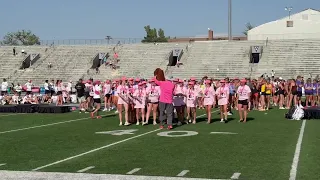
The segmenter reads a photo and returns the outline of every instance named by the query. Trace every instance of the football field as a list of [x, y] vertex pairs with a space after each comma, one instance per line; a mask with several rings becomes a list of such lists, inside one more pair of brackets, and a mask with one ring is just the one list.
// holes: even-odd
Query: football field
[[118, 116], [111, 112], [103, 113], [104, 117], [100, 119], [90, 119], [88, 114], [73, 112], [66, 114], [0, 114], [0, 176], [4, 179], [48, 179], [142, 179], [148, 180], [157, 179], [231, 179], [260, 180], [281, 180], [286, 179], [315, 180], [320, 178], [320, 167], [318, 163], [320, 159], [320, 141], [320, 120], [292, 121], [284, 119], [285, 110], [272, 110], [264, 112], [251, 111], [247, 123], [239, 123], [237, 112], [229, 118], [229, 123], [224, 124], [219, 122], [220, 117], [215, 108], [212, 113], [215, 121], [211, 124], [206, 124], [206, 116], [203, 110], [197, 110], [198, 123], [180, 126], [169, 131], [153, 125], [141, 126], [132, 125], [119, 127]]

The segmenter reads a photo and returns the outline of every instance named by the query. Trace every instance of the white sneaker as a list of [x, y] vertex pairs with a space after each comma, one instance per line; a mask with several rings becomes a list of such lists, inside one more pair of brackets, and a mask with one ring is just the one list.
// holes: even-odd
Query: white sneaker
[[124, 125], [127, 126], [131, 124], [127, 122], [126, 121]]
[[224, 119], [221, 119], [220, 122], [224, 123]]
[[107, 111], [107, 108], [104, 108], [103, 111]]
[[118, 114], [118, 110], [117, 111], [116, 109], [115, 114]]
[[304, 108], [300, 103], [299, 108]]
[[148, 122], [143, 122], [142, 124], [143, 126], [148, 124]]
[[111, 110], [111, 108], [108, 108], [110, 109], [106, 110], [110, 112]]
[[136, 125], [140, 125], [139, 120], [136, 124]]
[[122, 126], [123, 124], [124, 123], [120, 122], [119, 126]]
[[154, 120], [153, 125], [157, 125], [157, 122], [155, 121]]
[[227, 115], [232, 116], [230, 115], [234, 115], [230, 112], [229, 111]]

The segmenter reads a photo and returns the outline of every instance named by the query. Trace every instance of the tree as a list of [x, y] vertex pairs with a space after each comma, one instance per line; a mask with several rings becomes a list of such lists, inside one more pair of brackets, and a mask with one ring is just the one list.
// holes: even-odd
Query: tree
[[16, 32], [10, 32], [5, 35], [3, 39], [2, 44], [7, 45], [40, 45], [40, 41], [39, 37], [34, 34], [29, 30], [20, 30]]
[[246, 26], [246, 28], [243, 32], [243, 34], [247, 36], [248, 35], [248, 31], [254, 28], [253, 24], [252, 26], [251, 23], [248, 23], [244, 26]]
[[145, 43], [150, 42], [167, 42], [168, 40], [167, 36], [166, 38], [165, 35], [164, 30], [160, 28], [157, 32], [157, 29], [155, 28], [151, 29], [150, 25], [148, 25], [144, 27], [146, 34], [146, 35], [142, 41], [143, 42]]

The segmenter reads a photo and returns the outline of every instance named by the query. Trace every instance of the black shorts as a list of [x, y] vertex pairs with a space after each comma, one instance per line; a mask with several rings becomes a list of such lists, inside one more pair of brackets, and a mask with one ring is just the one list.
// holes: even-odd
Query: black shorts
[[32, 93], [32, 91], [26, 91], [27, 96], [28, 95]]
[[248, 100], [238, 100], [238, 104], [244, 105], [248, 105], [249, 104]]
[[94, 103], [99, 103], [100, 104], [101, 103], [101, 99], [99, 98], [94, 98], [93, 101], [94, 99]]
[[305, 92], [305, 95], [313, 95], [313, 92]]
[[5, 95], [9, 93], [6, 91], [1, 91], [1, 95]]
[[271, 96], [271, 94], [266, 93], [263, 95], [267, 96]]
[[58, 95], [62, 95], [62, 91], [58, 91], [57, 94]]
[[45, 90], [45, 94], [51, 94], [51, 91], [49, 90]]
[[302, 97], [302, 91], [297, 91], [297, 95], [298, 97]]
[[105, 94], [105, 97], [110, 98], [111, 96], [111, 94]]

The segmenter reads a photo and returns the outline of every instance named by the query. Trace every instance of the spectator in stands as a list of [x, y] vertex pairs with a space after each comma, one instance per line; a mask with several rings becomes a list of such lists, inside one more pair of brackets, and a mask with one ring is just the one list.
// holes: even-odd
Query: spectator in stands
[[172, 129], [173, 111], [174, 110], [172, 102], [173, 102], [173, 100], [174, 84], [170, 81], [166, 80], [164, 76], [164, 72], [162, 69], [158, 68], [154, 71], [155, 78], [154, 79], [156, 84], [160, 86], [160, 90], [161, 92], [159, 100], [159, 118], [161, 123], [160, 125], [160, 129], [163, 129], [164, 121], [166, 118], [167, 120], [168, 129]]
[[16, 48], [14, 46], [13, 51], [13, 55], [16, 56]]
[[8, 88], [8, 83], [6, 79], [4, 78], [2, 83], [1, 86], [1, 95], [3, 96], [7, 94]]
[[115, 60], [117, 61], [118, 59], [118, 53], [116, 52], [114, 52], [114, 57], [113, 55], [114, 59]]

